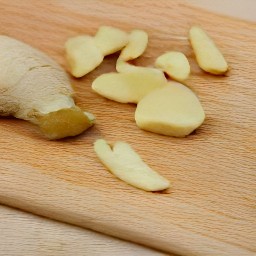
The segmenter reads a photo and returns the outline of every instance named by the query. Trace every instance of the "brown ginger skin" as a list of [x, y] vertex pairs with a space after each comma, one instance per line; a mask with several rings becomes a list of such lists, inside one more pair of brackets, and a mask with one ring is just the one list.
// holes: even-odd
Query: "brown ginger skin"
[[39, 126], [43, 134], [50, 139], [57, 139], [69, 136], [74, 136], [82, 132], [92, 125], [92, 122], [88, 116], [76, 106], [72, 97], [74, 92], [67, 76], [63, 69], [54, 61], [42, 52], [22, 42], [7, 36], [0, 36], [0, 116], [13, 116], [20, 119], [26, 120]]

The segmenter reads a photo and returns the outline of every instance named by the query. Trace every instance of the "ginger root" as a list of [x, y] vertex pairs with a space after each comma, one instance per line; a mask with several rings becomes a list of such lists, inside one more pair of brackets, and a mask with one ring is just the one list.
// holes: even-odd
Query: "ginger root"
[[72, 97], [74, 92], [66, 74], [58, 64], [42, 52], [22, 42], [1, 34], [0, 42], [0, 116], [11, 116], [28, 121], [39, 126], [44, 136], [50, 139], [58, 139], [70, 136], [74, 136], [79, 134], [91, 126], [93, 122], [89, 116], [85, 114], [80, 108], [76, 106]]

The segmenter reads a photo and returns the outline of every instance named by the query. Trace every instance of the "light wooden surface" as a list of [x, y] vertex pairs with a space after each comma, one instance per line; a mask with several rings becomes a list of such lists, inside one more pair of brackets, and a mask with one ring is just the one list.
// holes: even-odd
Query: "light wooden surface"
[[[115, 103], [104, 99], [90, 91], [90, 81], [102, 72], [113, 70], [115, 60], [114, 56], [107, 58], [102, 66], [94, 72], [81, 80], [74, 80], [78, 104], [96, 114], [98, 122], [96, 126], [87, 133], [77, 138], [58, 142], [50, 142], [43, 140], [32, 126], [22, 121], [7, 119], [0, 121], [1, 134], [0, 201], [32, 212], [93, 229], [170, 252], [171, 251], [185, 255], [252, 255], [255, 250], [255, 121], [255, 75], [252, 71], [255, 58], [255, 25], [209, 14], [186, 6], [183, 2], [151, 1], [152, 8], [146, 11], [142, 3], [134, 2], [130, 8], [122, 1], [78, 1], [72, 5], [69, 1], [52, 1], [47, 5], [39, 2], [19, 1], [9, 3], [1, 0], [1, 10], [5, 15], [0, 15], [0, 26], [2, 33], [21, 39], [47, 52], [63, 65], [63, 43], [67, 37], [81, 33], [94, 33], [100, 24], [117, 25], [123, 29], [142, 28], [148, 31], [150, 36], [150, 45], [144, 57], [137, 61], [138, 65], [153, 63], [155, 57], [169, 49], [181, 50], [190, 58], [193, 74], [188, 83], [199, 95], [207, 114], [206, 124], [196, 133], [185, 139], [169, 138], [139, 131], [133, 121], [134, 106]], [[113, 178], [98, 162], [91, 148], [92, 142], [101, 135], [112, 141], [122, 139], [131, 143], [148, 163], [173, 181], [173, 188], [166, 194], [152, 194], [137, 190]], [[200, 71], [196, 64], [190, 47], [187, 42], [171, 39], [172, 36], [185, 36], [190, 24], [201, 24], [210, 32], [221, 47], [232, 68], [228, 77], [218, 78], [207, 75]]]
[[0, 256], [33, 256], [37, 255], [44, 256], [59, 256], [57, 255], [74, 256], [96, 256], [100, 255], [113, 256], [121, 255], [128, 256], [139, 256], [143, 255], [148, 256], [164, 256], [165, 254], [134, 244], [94, 232], [77, 227], [44, 218], [4, 206], [0, 206], [1, 213], [0, 230]]

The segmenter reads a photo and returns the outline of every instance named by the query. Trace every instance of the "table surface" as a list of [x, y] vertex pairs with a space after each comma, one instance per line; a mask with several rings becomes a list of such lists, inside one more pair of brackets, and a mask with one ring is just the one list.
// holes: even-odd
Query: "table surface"
[[[63, 255], [121, 255], [149, 255], [154, 256], [167, 255], [148, 248], [128, 242], [70, 225], [47, 219], [4, 206], [0, 206], [0, 255], [6, 256], [11, 255]], [[252, 0], [243, 1], [242, 7], [240, 0], [233, 1], [229, 0], [220, 0], [212, 2], [211, 0], [193, 0], [187, 1], [194, 5], [224, 14], [252, 21], [256, 20], [255, 14], [256, 2]]]

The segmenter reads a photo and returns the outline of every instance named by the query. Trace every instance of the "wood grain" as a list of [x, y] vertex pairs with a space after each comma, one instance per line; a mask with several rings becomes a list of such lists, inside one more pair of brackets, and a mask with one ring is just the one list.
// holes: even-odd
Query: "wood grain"
[[[180, 139], [157, 135], [139, 130], [134, 123], [134, 105], [119, 104], [105, 99], [92, 92], [90, 88], [92, 80], [102, 73], [114, 70], [115, 55], [106, 58], [103, 64], [92, 73], [81, 79], [71, 79], [77, 92], [76, 99], [79, 106], [95, 114], [97, 118], [97, 124], [86, 133], [78, 137], [55, 142], [44, 140], [33, 126], [20, 120], [8, 119], [0, 119], [0, 156], [0, 202], [55, 219], [91, 229], [168, 252], [173, 252], [184, 255], [254, 255], [256, 251], [255, 170], [256, 151], [255, 102], [256, 97], [254, 64], [256, 55], [256, 24], [235, 20], [211, 14], [191, 7], [180, 1], [89, 1], [56, 1], [0, 1], [0, 28], [2, 33], [24, 41], [46, 52], [66, 68], [63, 53], [63, 44], [68, 37], [83, 33], [94, 34], [100, 25], [113, 25], [129, 31], [134, 28], [144, 29], [149, 33], [150, 43], [145, 55], [135, 62], [139, 65], [151, 65], [157, 56], [168, 50], [180, 50], [188, 56], [192, 69], [192, 74], [187, 83], [199, 96], [206, 112], [207, 118], [203, 126], [188, 138]], [[137, 190], [116, 179], [98, 162], [92, 148], [93, 141], [101, 136], [110, 141], [123, 140], [131, 144], [147, 163], [172, 181], [172, 188], [165, 193], [149, 193]], [[227, 77], [216, 77], [203, 73], [197, 66], [191, 48], [186, 40], [178, 40], [177, 37], [186, 36], [189, 27], [194, 24], [202, 25], [212, 36], [220, 47], [232, 67]]]
[[132, 255], [137, 256], [143, 255], [148, 256], [161, 256], [168, 255], [141, 246], [117, 239], [88, 230], [44, 218], [4, 206], [0, 206], [0, 213], [2, 219], [0, 223], [0, 256], [32, 256], [36, 255], [45, 256], [56, 256], [60, 255], [71, 256], [71, 255], [82, 256], [87, 255], [96, 256], [100, 255], [113, 256], [121, 255], [128, 256]]

